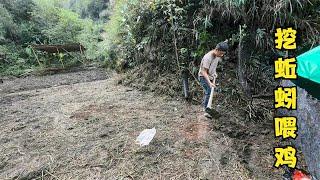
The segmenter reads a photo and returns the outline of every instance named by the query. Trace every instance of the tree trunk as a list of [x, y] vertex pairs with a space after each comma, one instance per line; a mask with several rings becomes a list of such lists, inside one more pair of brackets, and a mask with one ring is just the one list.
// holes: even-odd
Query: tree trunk
[[66, 45], [32, 45], [32, 48], [36, 50], [42, 51], [50, 53], [57, 53], [62, 52], [60, 53], [69, 52], [81, 52], [81, 53], [86, 50], [85, 49], [81, 44], [70, 44]]
[[245, 65], [245, 61], [246, 57], [243, 56], [244, 52], [243, 47], [244, 42], [243, 39], [243, 30], [241, 26], [240, 27], [240, 38], [238, 48], [238, 79], [241, 85], [243, 91], [247, 97], [251, 97], [251, 94], [245, 74], [246, 70]]

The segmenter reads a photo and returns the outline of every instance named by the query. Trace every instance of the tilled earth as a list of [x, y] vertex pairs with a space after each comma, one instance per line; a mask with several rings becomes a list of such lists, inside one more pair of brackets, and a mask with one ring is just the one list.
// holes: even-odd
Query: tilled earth
[[[180, 100], [164, 97], [160, 97], [148, 92], [142, 92], [119, 84], [120, 75], [99, 69], [44, 76], [35, 76], [18, 79], [4, 79], [4, 83], [0, 85], [0, 179], [214, 179], [280, 179], [279, 171], [272, 169], [272, 147], [263, 143], [274, 137], [268, 130], [257, 137], [250, 133], [250, 127], [245, 131], [239, 130], [236, 124], [230, 124], [230, 119], [238, 117], [233, 115], [226, 115], [218, 120], [209, 120], [202, 116], [201, 107], [197, 105], [192, 105]], [[157, 135], [148, 147], [139, 147], [134, 141], [142, 130], [153, 127], [157, 128]]]

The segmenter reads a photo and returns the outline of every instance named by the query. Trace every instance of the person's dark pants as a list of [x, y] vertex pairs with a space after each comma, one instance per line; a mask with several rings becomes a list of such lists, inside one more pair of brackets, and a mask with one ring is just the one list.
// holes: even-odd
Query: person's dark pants
[[206, 79], [202, 76], [200, 76], [199, 79], [201, 85], [204, 89], [205, 93], [202, 104], [204, 108], [205, 109], [206, 109], [209, 101], [211, 92], [211, 88]]

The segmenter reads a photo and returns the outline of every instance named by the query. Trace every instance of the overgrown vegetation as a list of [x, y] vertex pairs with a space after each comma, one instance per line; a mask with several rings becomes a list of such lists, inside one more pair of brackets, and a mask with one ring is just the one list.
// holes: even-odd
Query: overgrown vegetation
[[[198, 64], [204, 54], [211, 49], [220, 41], [228, 39], [232, 47], [229, 53], [229, 60], [224, 62], [220, 71], [230, 78], [236, 78], [241, 82], [232, 89], [243, 95], [265, 94], [271, 91], [276, 84], [273, 80], [272, 63], [275, 57], [286, 55], [274, 49], [273, 39], [275, 28], [292, 26], [300, 32], [298, 40], [299, 48], [295, 54], [303, 52], [319, 42], [319, 12], [320, 2], [316, 0], [305, 1], [293, 0], [288, 0], [276, 2], [271, 0], [202, 0], [198, 1], [156, 0], [149, 1], [127, 0], [114, 1], [104, 0], [16, 0], [12, 1], [4, 0], [0, 2], [0, 74], [21, 74], [35, 68], [58, 67], [67, 67], [95, 61], [106, 62], [107, 66], [120, 70], [129, 67], [133, 72], [128, 76], [137, 81], [140, 87], [157, 91], [171, 95], [175, 95], [181, 92], [180, 74], [182, 69], [189, 69], [191, 80], [197, 77], [197, 67], [193, 64]], [[86, 49], [85, 54], [64, 52], [50, 54], [33, 50], [30, 45], [35, 44], [71, 44], [80, 42]], [[199, 95], [199, 88], [197, 81], [193, 80], [190, 85], [193, 96]], [[148, 86], [152, 83], [156, 86]]]
[[[230, 38], [232, 48], [229, 53], [230, 60], [223, 63], [228, 64], [234, 64], [233, 69], [236, 69], [236, 64], [240, 66], [237, 73], [239, 80], [249, 85], [244, 87], [246, 94], [262, 94], [271, 91], [273, 82], [271, 65], [275, 57], [286, 55], [274, 49], [273, 38], [276, 27], [292, 27], [299, 30], [300, 35], [298, 39], [299, 47], [296, 53], [302, 52], [319, 42], [319, 1], [313, 0], [309, 1], [289, 0], [282, 1], [262, 0], [218, 0], [182, 1], [170, 0], [136, 1], [132, 0], [123, 5], [123, 11], [118, 13], [120, 25], [119, 34], [120, 41], [114, 41], [110, 54], [117, 55], [117, 61], [123, 61], [131, 67], [146, 65], [149, 67], [144, 69], [143, 73], [152, 74], [151, 79], [146, 74], [147, 82], [158, 81], [160, 77], [170, 74], [176, 76], [177, 80], [162, 83], [171, 83], [175, 91], [181, 89], [178, 79], [182, 66], [190, 66], [189, 70], [196, 76], [196, 70], [192, 70], [191, 62], [200, 60], [205, 53], [214, 47], [217, 42]], [[239, 47], [240, 36], [242, 41]], [[225, 65], [224, 68], [233, 68]]]
[[[67, 0], [10, 0], [4, 0], [0, 2], [0, 56], [0, 68], [1, 74], [5, 74], [18, 75], [32, 70], [29, 69], [52, 67], [68, 67], [97, 60], [102, 61], [105, 56], [104, 52], [100, 51], [100, 47], [99, 42], [102, 41], [101, 33], [103, 29], [103, 23], [107, 20], [108, 14], [104, 11], [107, 11], [108, 1], [104, 0], [89, 0], [85, 1]], [[64, 52], [50, 54], [33, 50], [30, 45], [39, 44], [53, 45], [62, 44], [72, 44], [79, 43], [83, 45], [86, 50], [85, 54]]]

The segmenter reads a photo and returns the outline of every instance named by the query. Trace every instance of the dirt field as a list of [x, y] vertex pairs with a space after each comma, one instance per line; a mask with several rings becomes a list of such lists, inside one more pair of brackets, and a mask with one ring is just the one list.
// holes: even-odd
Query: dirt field
[[[0, 179], [211, 179], [281, 179], [278, 172], [272, 168], [273, 159], [271, 146], [262, 142], [273, 138], [272, 132], [262, 132], [258, 135], [253, 135], [254, 131], [248, 127], [246, 131], [237, 131], [240, 125], [234, 124], [231, 129], [223, 120], [238, 117], [226, 114], [221, 120], [208, 120], [202, 116], [200, 105], [190, 105], [181, 100], [160, 97], [148, 92], [142, 92], [118, 84], [119, 75], [100, 69], [92, 70], [38, 77], [29, 77], [21, 79], [4, 79], [4, 83], [0, 85]], [[142, 148], [135, 144], [135, 139], [143, 129], [154, 127], [158, 130], [155, 138], [149, 146]]]

